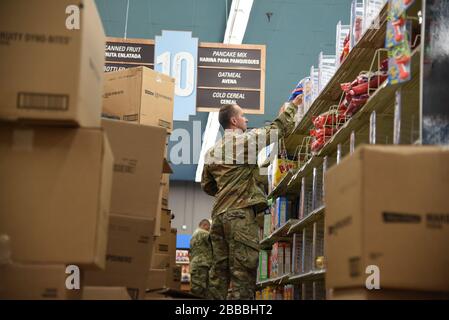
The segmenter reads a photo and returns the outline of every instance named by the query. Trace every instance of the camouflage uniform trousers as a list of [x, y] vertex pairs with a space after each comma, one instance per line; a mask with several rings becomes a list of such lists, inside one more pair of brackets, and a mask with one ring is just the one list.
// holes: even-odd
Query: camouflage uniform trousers
[[[258, 227], [253, 209], [250, 207], [239, 209], [230, 209], [223, 213], [215, 216], [213, 218], [210, 234], [212, 244], [213, 258], [213, 265], [210, 273], [209, 286], [209, 291], [211, 298], [216, 299], [225, 300], [227, 296], [233, 299], [242, 300], [254, 299], [259, 253], [259, 248]], [[228, 296], [228, 289], [231, 280], [233, 283], [232, 293]]]
[[206, 266], [192, 266], [191, 273], [191, 292], [196, 295], [206, 298], [209, 298], [208, 290], [209, 282], [209, 273], [210, 267]]

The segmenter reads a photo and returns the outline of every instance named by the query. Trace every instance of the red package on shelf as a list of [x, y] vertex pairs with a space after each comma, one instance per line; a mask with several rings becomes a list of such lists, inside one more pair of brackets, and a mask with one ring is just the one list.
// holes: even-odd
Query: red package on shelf
[[352, 88], [349, 92], [349, 94], [354, 96], [368, 93], [368, 87], [373, 89], [377, 89], [387, 78], [389, 76], [383, 75], [375, 75], [377, 76], [373, 76], [369, 82], [368, 81], [362, 84], [360, 84]]
[[366, 74], [363, 74], [359, 75], [356, 79], [357, 83], [354, 85], [353, 86], [353, 87], [358, 85], [363, 84], [368, 82], [368, 76]]
[[327, 127], [323, 128], [310, 130], [310, 136], [318, 138], [323, 137], [330, 137], [339, 129], [330, 127]]
[[338, 109], [338, 112], [341, 114], [345, 114], [345, 113], [347, 110], [349, 104], [347, 105], [342, 103], [342, 105], [341, 103]]
[[323, 147], [325, 142], [324, 143], [324, 138], [320, 139], [316, 139], [312, 141], [311, 146], [311, 151], [313, 152], [317, 152]]
[[368, 100], [369, 99], [369, 95], [367, 94], [362, 94], [364, 95], [354, 96], [353, 98], [346, 111], [345, 110], [345, 115], [349, 117], [356, 113]]
[[322, 137], [314, 139], [311, 143], [311, 151], [315, 153], [322, 149], [327, 141], [329, 141], [331, 137], [326, 137], [328, 138]]
[[324, 127], [326, 125], [330, 126], [339, 124], [342, 121], [344, 121], [345, 117], [341, 115], [334, 111], [332, 112], [328, 111], [316, 117], [312, 117], [312, 121], [315, 127], [315, 128], [319, 129]]
[[341, 89], [345, 92], [348, 92], [352, 87], [357, 85], [358, 84], [358, 80], [356, 78], [355, 80], [351, 82], [345, 83], [340, 84]]

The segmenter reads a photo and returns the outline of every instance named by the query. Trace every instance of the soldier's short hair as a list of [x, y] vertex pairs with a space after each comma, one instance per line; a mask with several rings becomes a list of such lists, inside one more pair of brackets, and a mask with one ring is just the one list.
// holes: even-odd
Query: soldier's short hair
[[198, 226], [202, 226], [205, 222], [206, 223], [210, 225], [210, 223], [208, 219], [202, 219], [199, 224]]
[[230, 125], [230, 119], [234, 116], [235, 116], [237, 112], [234, 104], [228, 104], [222, 106], [219, 111], [219, 122], [223, 129], [228, 129]]

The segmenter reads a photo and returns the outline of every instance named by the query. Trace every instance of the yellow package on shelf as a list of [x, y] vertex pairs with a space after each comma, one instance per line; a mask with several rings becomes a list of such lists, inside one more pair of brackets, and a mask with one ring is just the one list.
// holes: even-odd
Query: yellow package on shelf
[[286, 174], [289, 170], [298, 168], [297, 167], [297, 162], [292, 160], [282, 158], [278, 158], [280, 157], [276, 155], [273, 161], [273, 173], [272, 184], [273, 188], [275, 188]]

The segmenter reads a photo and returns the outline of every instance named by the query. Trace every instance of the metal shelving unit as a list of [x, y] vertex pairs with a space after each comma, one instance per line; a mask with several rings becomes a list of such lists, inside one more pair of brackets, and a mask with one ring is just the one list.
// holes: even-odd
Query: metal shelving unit
[[[261, 243], [272, 244], [276, 238], [283, 240], [290, 239], [292, 246], [292, 258], [291, 275], [286, 279], [284, 275], [279, 285], [290, 284], [295, 285], [295, 296], [305, 300], [310, 299], [318, 300], [326, 299], [325, 280], [325, 245], [324, 241], [325, 227], [325, 172], [333, 166], [338, 165], [342, 158], [353, 152], [357, 146], [364, 144], [419, 144], [420, 131], [420, 94], [421, 44], [412, 51], [411, 62], [411, 80], [402, 84], [390, 85], [386, 82], [376, 89], [371, 91], [369, 99], [360, 110], [347, 120], [319, 151], [306, 157], [304, 162], [295, 170], [289, 172], [269, 196], [273, 199], [280, 196], [297, 197], [299, 201], [297, 220], [291, 222], [287, 231], [285, 224], [280, 232], [283, 236], [264, 239]], [[285, 143], [288, 154], [296, 156], [297, 146], [303, 146], [312, 125], [312, 118], [339, 104], [342, 94], [340, 83], [351, 82], [363, 71], [371, 70], [375, 60], [385, 53], [384, 44], [386, 33], [388, 7], [387, 3], [379, 13], [379, 29], [367, 29], [355, 46], [314, 101], [291, 135], [285, 138]], [[407, 16], [417, 16], [422, 2], [418, 0], [407, 11]], [[277, 282], [270, 282], [272, 286]]]
[[274, 285], [279, 285], [288, 284], [289, 282], [290, 274], [286, 274], [278, 277], [269, 279], [262, 281], [257, 282], [257, 286], [262, 288], [267, 286]]
[[288, 236], [288, 232], [291, 226], [297, 222], [299, 220], [295, 219], [290, 219], [280, 227], [272, 232], [269, 236], [261, 240], [260, 243], [261, 249], [265, 249], [270, 248], [271, 250], [271, 246], [276, 242], [281, 241], [288, 241], [292, 240]]

